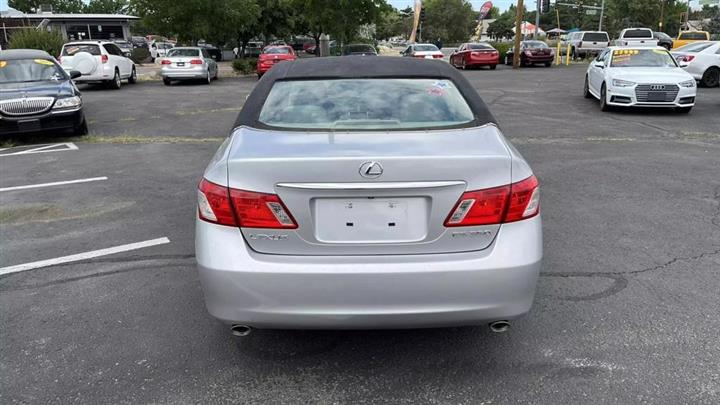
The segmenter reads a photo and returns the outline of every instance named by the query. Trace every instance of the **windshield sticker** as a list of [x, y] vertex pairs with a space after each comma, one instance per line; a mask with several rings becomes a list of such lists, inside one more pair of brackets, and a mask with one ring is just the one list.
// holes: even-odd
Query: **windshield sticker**
[[51, 61], [43, 59], [34, 59], [34, 62], [38, 64], [50, 66], [54, 66], [54, 63]]
[[0, 68], [4, 68], [7, 64], [7, 61], [4, 61], [0, 60]]
[[434, 86], [432, 86], [428, 88], [427, 87], [426, 91], [428, 95], [437, 96], [444, 96], [445, 94], [444, 90], [441, 88]]
[[665, 50], [655, 49], [651, 50], [655, 53], [662, 55], [666, 55], [667, 51]]
[[627, 56], [640, 54], [639, 53], [640, 51], [636, 49], [622, 49], [618, 50], [615, 50], [613, 53], [614, 56], [627, 55]]
[[445, 80], [439, 80], [441, 81], [436, 81], [432, 86], [440, 88], [449, 88], [450, 86], [450, 85], [449, 81]]

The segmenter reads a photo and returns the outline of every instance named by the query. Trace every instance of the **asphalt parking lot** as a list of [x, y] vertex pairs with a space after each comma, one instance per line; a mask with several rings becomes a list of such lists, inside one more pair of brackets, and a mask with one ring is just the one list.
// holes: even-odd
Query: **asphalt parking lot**
[[[689, 115], [660, 110], [600, 112], [597, 101], [582, 98], [583, 65], [570, 67], [482, 70], [464, 72], [498, 118], [503, 131], [532, 165], [542, 186], [545, 258], [534, 308], [529, 316], [515, 322], [508, 333], [493, 335], [485, 325], [464, 328], [390, 331], [258, 331], [246, 339], [233, 340], [227, 327], [213, 320], [206, 312], [194, 262], [195, 187], [207, 162], [229, 130], [256, 78], [223, 79], [210, 85], [185, 84], [166, 87], [160, 82], [143, 82], [114, 91], [91, 87], [82, 88], [91, 134], [85, 139], [53, 137], [7, 140], [0, 150], [0, 402], [5, 403], [483, 403], [626, 403], [711, 404], [720, 402], [720, 140], [720, 89], [699, 89], [698, 104]], [[107, 255], [16, 272], [21, 265], [116, 247], [126, 249]]]

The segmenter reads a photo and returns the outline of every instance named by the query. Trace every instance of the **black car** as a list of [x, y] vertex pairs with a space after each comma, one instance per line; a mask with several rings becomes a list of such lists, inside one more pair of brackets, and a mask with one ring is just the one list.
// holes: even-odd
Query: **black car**
[[9, 50], [0, 52], [0, 134], [6, 135], [45, 131], [70, 130], [79, 135], [86, 135], [88, 130], [82, 107], [81, 95], [72, 80], [82, 74], [77, 71], [66, 72], [51, 55], [43, 51], [33, 50]]
[[673, 45], [673, 39], [669, 35], [662, 32], [657, 32], [656, 30], [653, 34], [654, 38], [658, 40], [658, 45], [663, 47], [667, 49], [668, 50], [672, 49]]
[[345, 56], [354, 55], [375, 56], [379, 55], [375, 49], [372, 45], [364, 44], [351, 44], [347, 45], [343, 48], [342, 55]]
[[205, 49], [208, 53], [214, 60], [219, 62], [223, 60], [222, 50], [210, 44], [206, 43], [198, 43], [198, 47]]

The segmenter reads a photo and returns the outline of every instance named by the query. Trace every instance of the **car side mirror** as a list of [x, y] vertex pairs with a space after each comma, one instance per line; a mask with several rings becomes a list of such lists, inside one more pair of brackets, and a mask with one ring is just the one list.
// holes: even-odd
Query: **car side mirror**
[[130, 58], [132, 54], [131, 52], [125, 52], [124, 55], [125, 57]]
[[604, 62], [594, 62], [594, 66], [599, 68], [604, 69], [605, 65]]
[[689, 66], [689, 63], [687, 61], [683, 60], [679, 61], [678, 60], [678, 64], [680, 68], [685, 68]]
[[79, 71], [75, 70], [71, 70], [68, 72], [71, 79], [75, 79], [81, 77], [82, 75], [83, 74]]

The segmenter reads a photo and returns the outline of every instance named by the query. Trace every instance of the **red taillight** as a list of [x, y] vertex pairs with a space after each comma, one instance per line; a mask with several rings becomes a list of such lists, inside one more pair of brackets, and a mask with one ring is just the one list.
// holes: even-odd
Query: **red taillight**
[[236, 222], [230, 201], [229, 188], [215, 184], [203, 179], [200, 183], [198, 191], [198, 211], [200, 219], [217, 224], [232, 226], [236, 226]]
[[170, 65], [172, 62], [171, 61], [167, 59], [162, 59], [160, 63], [163, 65]]
[[199, 59], [194, 59], [190, 61], [190, 64], [195, 65], [199, 65], [203, 64], [203, 61]]
[[240, 223], [240, 227], [253, 228], [277, 228], [296, 229], [297, 225], [287, 209], [277, 195], [252, 192], [242, 190], [230, 189], [230, 194], [234, 209]]
[[445, 222], [445, 227], [471, 226], [497, 224], [517, 221], [530, 218], [539, 213], [539, 191], [537, 179], [533, 175], [525, 180], [509, 185], [487, 189], [467, 192], [462, 195]]
[[442, 58], [445, 56], [443, 55], [433, 55], [433, 58], [438, 59], [438, 58]]
[[108, 56], [106, 55], [101, 55], [101, 63], [105, 64], [106, 63], [108, 62]]
[[237, 226], [249, 228], [275, 228], [296, 229], [297, 225], [287, 209], [277, 195], [253, 192], [242, 190], [232, 189], [212, 183], [204, 179], [199, 184], [198, 197], [198, 210], [200, 219], [210, 222], [230, 226]]
[[511, 191], [508, 209], [503, 222], [507, 223], [530, 218], [538, 214], [540, 206], [538, 181], [535, 176], [531, 177], [511, 185]]
[[691, 62], [696, 57], [693, 55], [684, 55], [683, 57], [682, 55], [682, 60], [685, 62]]

